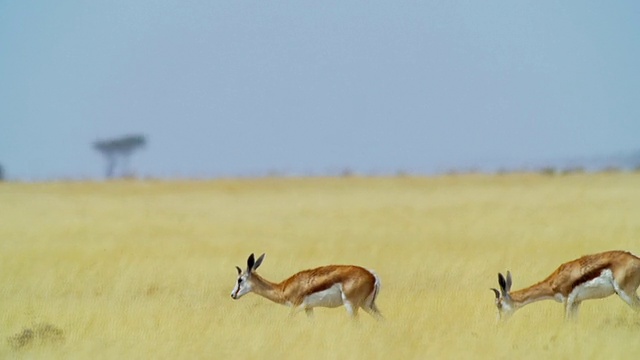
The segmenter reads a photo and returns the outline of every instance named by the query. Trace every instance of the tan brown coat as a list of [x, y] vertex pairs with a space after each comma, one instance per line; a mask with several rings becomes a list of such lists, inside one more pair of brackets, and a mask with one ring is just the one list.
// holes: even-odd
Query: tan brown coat
[[554, 299], [565, 304], [566, 316], [570, 318], [576, 316], [580, 303], [585, 300], [601, 298], [615, 294], [619, 295], [624, 301], [636, 311], [640, 311], [640, 299], [635, 291], [640, 285], [640, 258], [628, 252], [616, 250], [584, 256], [561, 265], [550, 275], [540, 282], [523, 289], [511, 292], [511, 277], [508, 271], [506, 278], [501, 274], [499, 274], [500, 291], [493, 289], [496, 294], [496, 303], [501, 315], [510, 315], [518, 309], [532, 302], [548, 299]]

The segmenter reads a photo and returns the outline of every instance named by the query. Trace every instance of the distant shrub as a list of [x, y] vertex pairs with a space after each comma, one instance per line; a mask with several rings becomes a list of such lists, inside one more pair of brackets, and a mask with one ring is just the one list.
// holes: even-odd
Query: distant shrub
[[353, 170], [349, 168], [345, 168], [341, 171], [340, 176], [341, 177], [347, 178], [355, 176], [355, 174]]
[[600, 170], [601, 173], [618, 173], [622, 171], [623, 170], [619, 167], [615, 166], [608, 166]]
[[64, 341], [64, 331], [51, 324], [45, 323], [39, 323], [34, 325], [30, 328], [26, 328], [22, 331], [7, 338], [7, 341], [11, 347], [16, 350], [26, 348], [34, 345], [53, 344]]
[[581, 174], [585, 172], [585, 170], [583, 167], [577, 166], [575, 167], [571, 167], [563, 169], [561, 172], [562, 175], [577, 174]]
[[278, 170], [274, 169], [271, 169], [267, 171], [266, 176], [268, 178], [280, 178], [285, 176], [284, 173]]
[[552, 176], [556, 174], [557, 172], [557, 170], [553, 167], [544, 167], [540, 169], [539, 173], [546, 176]]

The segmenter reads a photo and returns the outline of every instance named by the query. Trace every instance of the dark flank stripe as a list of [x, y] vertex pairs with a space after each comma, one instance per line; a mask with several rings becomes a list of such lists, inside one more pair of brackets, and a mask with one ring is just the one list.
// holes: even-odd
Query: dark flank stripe
[[309, 288], [309, 294], [313, 294], [318, 292], [326, 290], [336, 284], [328, 282], [324, 282], [322, 283], [317, 285]]
[[[311, 294], [326, 290], [335, 285], [335, 282], [326, 281], [328, 278], [336, 272], [336, 270], [328, 267], [319, 268], [308, 270], [303, 271], [293, 276], [292, 278], [288, 279], [287, 284], [285, 284], [285, 288], [289, 285], [289, 281], [295, 279], [299, 281], [301, 280], [305, 284], [304, 288], [305, 288], [307, 294]], [[322, 282], [316, 282], [315, 279], [322, 279]]]
[[599, 277], [604, 270], [610, 267], [611, 263], [606, 263], [598, 267], [592, 269], [584, 274], [579, 278], [572, 283], [571, 286], [571, 290], [572, 290], [576, 287], [584, 283]]

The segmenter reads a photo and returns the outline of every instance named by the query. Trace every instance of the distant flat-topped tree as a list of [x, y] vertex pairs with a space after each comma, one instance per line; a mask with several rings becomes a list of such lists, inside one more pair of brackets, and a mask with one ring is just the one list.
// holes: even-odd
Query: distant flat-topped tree
[[103, 155], [107, 161], [107, 164], [105, 176], [108, 178], [112, 178], [115, 174], [116, 169], [120, 161], [120, 172], [121, 176], [129, 176], [131, 173], [129, 169], [129, 157], [137, 150], [143, 148], [146, 144], [146, 140], [144, 136], [140, 135], [129, 135], [118, 138], [105, 140], [98, 140], [93, 143], [93, 147]]

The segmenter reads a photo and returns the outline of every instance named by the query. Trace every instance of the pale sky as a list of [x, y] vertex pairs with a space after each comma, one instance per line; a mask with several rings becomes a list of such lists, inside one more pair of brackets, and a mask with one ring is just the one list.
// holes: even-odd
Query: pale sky
[[325, 174], [348, 169], [364, 173], [431, 173], [455, 168], [539, 162], [548, 159], [595, 156], [640, 151], [640, 1], [243, 1], [182, 0], [0, 1], [0, 161], [10, 179], [101, 178], [105, 161], [90, 145], [96, 140], [138, 133], [146, 134], [149, 145], [131, 158], [133, 167], [140, 176], [177, 177], [245, 176], [275, 171], [287, 174]]

